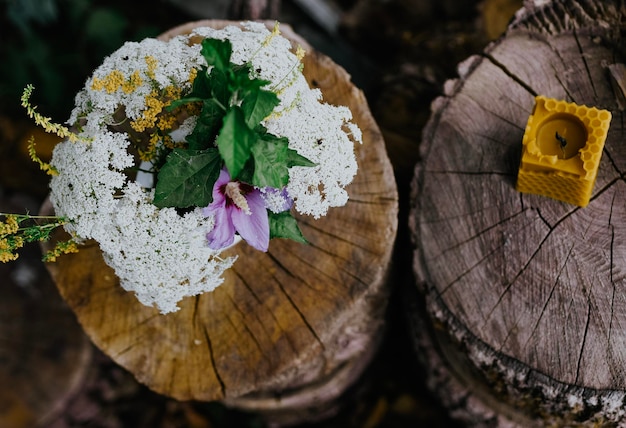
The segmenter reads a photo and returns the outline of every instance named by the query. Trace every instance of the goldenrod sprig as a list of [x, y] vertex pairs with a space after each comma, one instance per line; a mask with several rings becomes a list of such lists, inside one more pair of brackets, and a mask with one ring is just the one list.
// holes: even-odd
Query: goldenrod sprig
[[[291, 68], [288, 73], [285, 74], [282, 79], [274, 84], [270, 89], [272, 91], [279, 95], [281, 94], [298, 79], [298, 75], [292, 72], [297, 69], [300, 72], [302, 72], [304, 65], [302, 61], [306, 54], [306, 50], [300, 45], [298, 45], [296, 51], [296, 60]], [[281, 88], [279, 88], [283, 83], [291, 75], [291, 79]]]
[[[18, 250], [23, 247], [25, 243], [48, 241], [53, 231], [68, 222], [65, 218], [56, 216], [38, 216], [27, 214], [18, 214], [0, 213], [0, 219], [4, 217], [4, 221], [0, 221], [0, 262], [6, 262], [14, 260], [18, 258]], [[76, 241], [71, 240], [57, 244], [56, 247], [44, 256], [44, 261], [53, 261], [61, 254], [77, 251]]]
[[34, 89], [33, 84], [28, 84], [25, 88], [21, 97], [21, 105], [26, 109], [28, 116], [34, 120], [36, 124], [42, 127], [46, 132], [54, 134], [62, 138], [66, 138], [72, 142], [81, 141], [88, 141], [87, 139], [83, 138], [69, 130], [69, 128], [59, 124], [53, 123], [51, 118], [42, 115], [35, 110], [38, 108], [30, 103], [30, 98]]
[[67, 241], [60, 241], [56, 243], [55, 247], [51, 250], [44, 254], [42, 260], [45, 262], [55, 262], [58, 257], [64, 254], [74, 253], [78, 253], [78, 243], [72, 239]]
[[257, 49], [250, 55], [249, 62], [251, 62], [261, 50], [268, 47], [273, 39], [281, 34], [280, 27], [280, 23], [275, 20], [273, 28], [270, 34], [265, 38]]
[[45, 162], [40, 159], [36, 152], [35, 145], [35, 141], [34, 136], [31, 136], [28, 141], [28, 153], [31, 160], [39, 165], [40, 169], [47, 173], [49, 175], [54, 176], [58, 175], [58, 170], [53, 166]]

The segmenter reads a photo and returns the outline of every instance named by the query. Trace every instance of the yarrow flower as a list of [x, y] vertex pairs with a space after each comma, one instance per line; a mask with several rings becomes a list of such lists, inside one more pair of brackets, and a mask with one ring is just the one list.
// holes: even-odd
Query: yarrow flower
[[233, 244], [236, 231], [246, 242], [256, 249], [264, 252], [268, 250], [270, 233], [268, 214], [261, 191], [246, 183], [231, 180], [230, 176], [226, 170], [222, 170], [213, 190], [213, 202], [203, 210], [206, 217], [213, 216], [215, 220], [214, 228], [207, 234], [208, 244], [211, 249], [220, 250]]
[[274, 213], [279, 213], [290, 210], [293, 205], [293, 199], [289, 195], [286, 187], [282, 189], [278, 189], [270, 187], [264, 187], [266, 188], [260, 189], [267, 209]]
[[[176, 311], [179, 300], [212, 290], [221, 284], [223, 272], [231, 267], [237, 257], [222, 258], [221, 251], [234, 243], [236, 234], [259, 251], [268, 251], [270, 238], [286, 238], [306, 243], [292, 212], [317, 218], [348, 201], [346, 188], [358, 170], [353, 145], [361, 142], [361, 134], [348, 108], [324, 103], [320, 89], [311, 89], [302, 73], [303, 48], [294, 51], [290, 41], [281, 36], [277, 25], [271, 32], [264, 24], [250, 22], [217, 30], [205, 26], [167, 41], [151, 39], [126, 43], [99, 66], [76, 97], [68, 128], [52, 125], [46, 117], [40, 120], [43, 126], [68, 138], [56, 147], [49, 165], [39, 161], [41, 167], [52, 173], [50, 199], [57, 215], [64, 219], [63, 226], [77, 243], [91, 238], [98, 242], [106, 262], [114, 269], [124, 289], [134, 292], [141, 303], [157, 307], [163, 313]], [[27, 88], [23, 102], [33, 117], [39, 117], [27, 101], [33, 88]], [[67, 245], [63, 252], [74, 251], [75, 247]]]

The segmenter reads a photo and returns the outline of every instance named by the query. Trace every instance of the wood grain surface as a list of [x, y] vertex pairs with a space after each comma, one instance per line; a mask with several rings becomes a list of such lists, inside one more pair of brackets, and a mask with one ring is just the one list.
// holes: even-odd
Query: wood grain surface
[[[182, 300], [180, 312], [161, 316], [156, 309], [142, 306], [133, 295], [123, 290], [113, 272], [103, 261], [97, 244], [86, 245], [78, 254], [64, 256], [50, 268], [58, 288], [93, 342], [116, 362], [130, 371], [138, 380], [157, 392], [182, 400], [204, 400], [233, 399], [252, 394], [261, 399], [249, 401], [248, 406], [263, 406], [263, 397], [270, 396], [274, 406], [282, 398], [294, 397], [294, 391], [309, 387], [332, 398], [340, 393], [360, 372], [378, 342], [383, 324], [388, 292], [387, 278], [397, 225], [397, 194], [392, 169], [385, 152], [384, 143], [362, 93], [351, 84], [349, 75], [325, 56], [310, 49], [304, 60], [304, 72], [311, 85], [321, 89], [327, 102], [349, 106], [363, 133], [363, 144], [355, 147], [360, 171], [348, 189], [350, 199], [346, 207], [331, 209], [327, 217], [317, 220], [298, 218], [310, 246], [284, 240], [273, 240], [267, 253], [259, 252], [242, 243], [227, 251], [240, 257], [233, 268], [226, 273], [224, 284], [213, 292]], [[342, 381], [329, 390], [318, 389], [339, 373]], [[313, 394], [293, 401], [319, 400], [327, 397]], [[168, 37], [200, 23], [193, 23], [163, 35]], [[217, 27], [224, 25], [224, 21], [202, 22]]]
[[[530, 2], [516, 14], [505, 35], [459, 66], [460, 78], [446, 83], [446, 94], [434, 102], [432, 115], [423, 135], [423, 161], [415, 172], [411, 226], [416, 247], [414, 264], [420, 290], [425, 293], [428, 310], [462, 349], [474, 371], [478, 367], [481, 381], [490, 385], [501, 401], [509, 401], [533, 418], [575, 421], [622, 419], [623, 410], [616, 410], [626, 397], [626, 210], [626, 148], [624, 134], [623, 96], [609, 67], [618, 68], [625, 61], [621, 34], [626, 7], [623, 1], [564, 1]], [[518, 193], [514, 188], [521, 152], [522, 137], [537, 94], [613, 111], [613, 117], [591, 202], [585, 209], [540, 196]]]

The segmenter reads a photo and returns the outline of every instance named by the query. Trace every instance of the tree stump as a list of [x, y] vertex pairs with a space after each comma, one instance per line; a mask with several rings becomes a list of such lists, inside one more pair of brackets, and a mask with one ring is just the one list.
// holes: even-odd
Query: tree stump
[[[444, 96], [433, 102], [431, 118], [423, 133], [422, 158], [414, 177], [410, 223], [415, 246], [414, 265], [418, 286], [431, 322], [419, 318], [419, 303], [410, 310], [418, 348], [431, 367], [429, 381], [456, 416], [473, 426], [576, 426], [580, 424], [613, 425], [625, 420], [626, 406], [626, 184], [626, 146], [624, 142], [624, 47], [621, 35], [626, 7], [624, 1], [563, 0], [526, 2], [503, 36], [477, 55], [459, 65], [460, 78], [446, 83]], [[519, 193], [514, 189], [521, 153], [521, 140], [538, 94], [612, 111], [613, 117], [592, 198], [585, 209], [540, 196]]]
[[[323, 219], [298, 218], [310, 246], [284, 240], [273, 240], [267, 253], [258, 252], [243, 242], [228, 250], [227, 256], [237, 254], [240, 258], [225, 275], [225, 283], [213, 292], [182, 300], [179, 312], [161, 316], [157, 309], [142, 306], [133, 295], [122, 289], [113, 271], [104, 263], [97, 245], [88, 245], [77, 254], [63, 256], [50, 269], [59, 289], [93, 342], [116, 362], [134, 374], [138, 380], [157, 392], [182, 400], [223, 400], [226, 404], [261, 413], [281, 424], [314, 419], [333, 411], [334, 401], [362, 372], [375, 350], [383, 328], [388, 289], [386, 282], [397, 225], [397, 194], [393, 174], [380, 132], [369, 111], [363, 93], [353, 86], [347, 73], [325, 56], [313, 50], [285, 26], [281, 26], [283, 33], [307, 49], [303, 70], [310, 84], [321, 89], [326, 103], [348, 105], [363, 133], [363, 144], [355, 148], [360, 171], [349, 188], [350, 200], [345, 207], [332, 209]], [[166, 39], [201, 25], [220, 28], [230, 23], [223, 21], [202, 21], [185, 25], [160, 36]]]

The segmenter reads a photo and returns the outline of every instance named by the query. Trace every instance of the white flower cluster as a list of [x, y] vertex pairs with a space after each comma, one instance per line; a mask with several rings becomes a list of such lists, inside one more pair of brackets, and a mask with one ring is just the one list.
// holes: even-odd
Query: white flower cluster
[[344, 187], [352, 182], [358, 168], [354, 153], [354, 142], [361, 143], [361, 130], [351, 121], [352, 113], [347, 107], [330, 105], [322, 102], [322, 95], [320, 89], [311, 89], [299, 67], [300, 61], [291, 51], [291, 43], [283, 37], [269, 37], [270, 32], [262, 23], [245, 23], [243, 32], [239, 27], [228, 27], [222, 31], [209, 28], [197, 28], [193, 34], [207, 38], [229, 39], [233, 46], [232, 62], [238, 64], [250, 62], [260, 78], [272, 82], [269, 87], [277, 93], [281, 101], [273, 114], [262, 123], [274, 135], [288, 138], [290, 148], [318, 165], [314, 167], [294, 167], [290, 169], [289, 182], [287, 189], [297, 211], [318, 218], [326, 214], [329, 208], [345, 205], [349, 197]]
[[[112, 266], [127, 290], [134, 291], [141, 302], [149, 306], [156, 304], [163, 313], [177, 310], [176, 303], [186, 296], [191, 296], [213, 290], [222, 283], [222, 273], [233, 265], [234, 258], [222, 260], [206, 244], [206, 231], [212, 229], [214, 220], [205, 218], [200, 207], [182, 216], [171, 208], [159, 209], [151, 203], [153, 197], [152, 192], [145, 192], [137, 183], [129, 183], [125, 191], [125, 197], [121, 199], [116, 211], [107, 218], [103, 228], [101, 225], [93, 236], [99, 243], [108, 264]], [[152, 279], [148, 282], [144, 281], [148, 274]]]
[[[112, 54], [98, 67], [87, 81], [84, 89], [77, 94], [74, 108], [68, 121], [72, 125], [79, 123], [83, 126], [82, 130], [89, 134], [99, 133], [103, 127], [116, 123], [113, 114], [121, 107], [125, 116], [132, 120], [139, 119], [145, 110], [147, 97], [156, 87], [160, 90], [172, 85], [186, 89], [191, 87], [189, 80], [191, 70], [199, 68], [205, 61], [200, 55], [198, 46], [188, 46], [186, 38], [178, 37], [166, 43], [155, 39], [146, 39], [140, 42], [128, 42]], [[119, 84], [101, 89], [97, 87], [97, 82], [108, 81]], [[125, 82], [128, 86], [124, 87]]]
[[[143, 304], [157, 307], [163, 313], [175, 311], [181, 298], [210, 291], [222, 283], [222, 273], [234, 263], [235, 258], [223, 259], [207, 246], [206, 235], [213, 227], [213, 218], [205, 218], [200, 207], [181, 216], [174, 208], [158, 208], [152, 204], [154, 190], [144, 188], [126, 173], [139, 164], [129, 152], [130, 138], [126, 133], [113, 131], [120, 114], [131, 120], [139, 120], [150, 107], [150, 94], [174, 86], [188, 92], [193, 71], [206, 64], [198, 44], [189, 44], [189, 38], [196, 36], [230, 40], [233, 47], [232, 62], [238, 64], [251, 63], [256, 77], [270, 81], [268, 88], [279, 96], [280, 104], [263, 123], [272, 134], [289, 139], [289, 147], [315, 163], [315, 167], [291, 167], [287, 192], [298, 212], [318, 217], [326, 214], [329, 207], [345, 205], [348, 197], [344, 187], [352, 181], [357, 169], [353, 145], [361, 140], [360, 130], [352, 123], [350, 109], [323, 104], [320, 90], [310, 89], [301, 72], [299, 58], [291, 52], [290, 42], [257, 23], [245, 23], [242, 28], [233, 26], [220, 30], [198, 27], [189, 37], [179, 36], [167, 42], [150, 39], [137, 43], [127, 43], [103, 62], [76, 97], [76, 106], [68, 120], [89, 142], [63, 142], [55, 148], [51, 164], [60, 173], [51, 179], [51, 200], [58, 215], [70, 219], [65, 229], [79, 239], [95, 239], [99, 244], [106, 261], [115, 271], [125, 289], [134, 292]], [[170, 134], [174, 142], [184, 141], [196, 123], [192, 116]], [[265, 194], [266, 201], [277, 209], [285, 202], [279, 194]]]
[[147, 191], [134, 182], [129, 182], [123, 170], [134, 165], [134, 160], [127, 150], [129, 144], [126, 134], [103, 131], [90, 143], [65, 141], [54, 148], [52, 164], [60, 173], [51, 179], [51, 199], [57, 215], [72, 219], [65, 227], [69, 233], [81, 239], [95, 239], [99, 244], [106, 262], [114, 269], [124, 289], [135, 292], [139, 301], [148, 306], [157, 306], [162, 313], [177, 311], [177, 302], [183, 298], [212, 290], [222, 283], [222, 273], [233, 265], [234, 258], [221, 259], [217, 253], [206, 246], [206, 233], [213, 228], [213, 218], [204, 218], [201, 207], [181, 217], [173, 208], [158, 209], [152, 202], [154, 191]]

